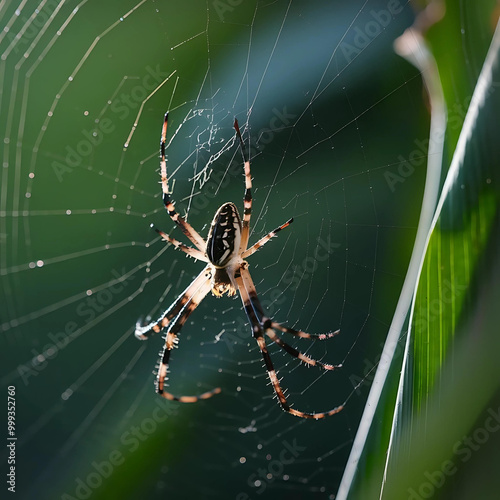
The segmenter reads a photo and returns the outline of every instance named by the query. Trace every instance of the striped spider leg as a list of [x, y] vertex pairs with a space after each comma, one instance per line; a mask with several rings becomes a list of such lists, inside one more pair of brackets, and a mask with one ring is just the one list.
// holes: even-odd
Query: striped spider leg
[[156, 389], [159, 394], [166, 399], [182, 402], [195, 402], [201, 399], [206, 399], [220, 392], [220, 387], [196, 396], [175, 396], [165, 390], [171, 350], [178, 344], [178, 334], [190, 315], [209, 292], [218, 298], [223, 295], [234, 296], [238, 290], [255, 338], [261, 351], [270, 380], [283, 410], [293, 415], [304, 418], [319, 419], [335, 414], [342, 410], [342, 405], [323, 413], [308, 413], [293, 409], [288, 403], [275, 372], [265, 341], [266, 336], [289, 354], [304, 363], [325, 370], [332, 371], [341, 366], [328, 364], [315, 360], [299, 351], [285, 342], [276, 334], [276, 330], [298, 337], [315, 340], [326, 340], [338, 334], [339, 330], [330, 333], [315, 335], [286, 327], [273, 321], [265, 315], [248, 269], [248, 264], [245, 259], [257, 251], [280, 232], [292, 223], [292, 218], [272, 231], [248, 248], [252, 202], [252, 183], [249, 158], [242, 137], [237, 120], [233, 123], [243, 158], [245, 179], [244, 214], [242, 221], [234, 203], [226, 202], [217, 211], [213, 218], [206, 242], [176, 211], [169, 195], [165, 153], [168, 114], [166, 112], [162, 130], [160, 148], [160, 165], [163, 202], [168, 214], [195, 247], [188, 246], [159, 230], [155, 229], [162, 239], [193, 258], [208, 263], [203, 270], [167, 310], [156, 320], [143, 327], [137, 322], [135, 334], [138, 339], [144, 340], [168, 327], [164, 338], [165, 342], [158, 366]]
[[209, 291], [211, 287], [210, 278], [210, 270], [208, 267], [203, 270], [204, 279], [199, 287], [194, 291], [168, 329], [165, 339], [165, 343], [158, 367], [156, 386], [157, 392], [166, 399], [189, 403], [195, 402], [201, 399], [207, 399], [220, 392], [220, 388], [216, 388], [212, 390], [196, 396], [176, 396], [164, 390], [164, 387], [167, 376], [170, 356], [171, 351], [178, 341], [177, 334], [185, 323], [189, 316], [196, 308]]
[[195, 309], [210, 290], [211, 275], [209, 266], [206, 266], [203, 270], [192, 282], [169, 308], [155, 321], [147, 325], [141, 326], [139, 321], [136, 325], [135, 336], [141, 340], [147, 340], [152, 334], [157, 333], [167, 326], [169, 327], [164, 338], [165, 342], [157, 368], [156, 387], [157, 393], [166, 399], [182, 402], [195, 402], [201, 399], [206, 399], [220, 392], [220, 388], [216, 388], [212, 390], [196, 396], [176, 396], [164, 390], [165, 382], [167, 377], [170, 355], [172, 349], [177, 346], [178, 340], [177, 334], [185, 323], [189, 316]]
[[208, 279], [206, 278], [207, 268], [206, 267], [193, 281], [176, 300], [157, 320], [145, 326], [141, 326], [141, 322], [139, 320], [136, 324], [135, 336], [141, 340], [145, 340], [155, 333], [159, 333], [164, 328], [169, 325], [173, 318], [177, 317], [184, 307], [194, 294], [197, 289]]
[[164, 116], [164, 121], [162, 129], [160, 147], [160, 166], [163, 203], [165, 208], [172, 219], [181, 230], [191, 241], [201, 253], [205, 253], [205, 242], [195, 229], [176, 212], [174, 205], [170, 199], [167, 174], [165, 153], [166, 143], [166, 136], [168, 120], [168, 111]]
[[[282, 341], [280, 337], [276, 336], [273, 328], [281, 328], [264, 315], [252, 280], [247, 266], [245, 265], [240, 268], [240, 275], [235, 278], [245, 311], [252, 327], [253, 335], [256, 340], [264, 360], [265, 366], [274, 391], [283, 410], [293, 415], [298, 417], [317, 420], [337, 414], [344, 408], [342, 404], [330, 410], [319, 413], [311, 413], [305, 412], [292, 408], [288, 402], [280, 383], [265, 342], [264, 335], [265, 334], [287, 352], [308, 365], [315, 366], [325, 370], [333, 370], [342, 366], [340, 365], [334, 365], [324, 364], [305, 355]], [[298, 332], [294, 330], [283, 329], [289, 333], [299, 334], [300, 333], [307, 335], [297, 335], [306, 338], [313, 338], [324, 339], [336, 335], [339, 331], [328, 334], [324, 337], [320, 335], [313, 337], [304, 332]], [[257, 310], [261, 316], [260, 321], [257, 316]]]

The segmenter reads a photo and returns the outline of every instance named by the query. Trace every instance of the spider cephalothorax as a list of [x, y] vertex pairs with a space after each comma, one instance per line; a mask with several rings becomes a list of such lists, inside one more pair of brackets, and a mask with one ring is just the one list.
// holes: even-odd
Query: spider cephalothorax
[[188, 246], [156, 229], [162, 238], [190, 256], [207, 263], [203, 270], [169, 308], [156, 321], [144, 326], [137, 324], [135, 334], [137, 338], [144, 340], [168, 326], [163, 350], [158, 368], [156, 383], [157, 392], [165, 398], [182, 402], [192, 402], [208, 398], [220, 392], [220, 387], [196, 396], [175, 396], [169, 392], [165, 391], [170, 355], [178, 340], [177, 335], [189, 316], [209, 292], [219, 297], [226, 293], [231, 297], [238, 291], [241, 297], [245, 312], [252, 327], [252, 333], [260, 348], [270, 380], [283, 410], [299, 417], [317, 419], [336, 414], [343, 409], [343, 405], [321, 413], [308, 413], [291, 408], [287, 401], [274, 368], [266, 344], [264, 335], [288, 353], [308, 365], [315, 366], [325, 370], [333, 370], [342, 366], [322, 363], [303, 354], [283, 341], [275, 330], [301, 338], [323, 340], [334, 337], [339, 331], [318, 335], [309, 334], [299, 330], [293, 330], [273, 321], [266, 316], [260, 302], [245, 259], [257, 251], [280, 231], [294, 221], [291, 219], [266, 235], [248, 249], [248, 244], [252, 204], [250, 163], [236, 119], [234, 125], [243, 157], [245, 179], [244, 216], [242, 221], [234, 203], [229, 202], [222, 205], [217, 211], [213, 219], [206, 242], [191, 225], [177, 213], [169, 196], [165, 154], [165, 146], [168, 117], [166, 112], [164, 119], [160, 146], [163, 201], [168, 214], [195, 247]]
[[231, 281], [230, 274], [234, 275], [233, 269], [228, 270], [228, 268], [214, 268], [212, 271], [211, 282], [211, 291], [214, 296], [218, 297], [222, 297], [226, 292], [229, 297], [236, 295], [236, 288]]

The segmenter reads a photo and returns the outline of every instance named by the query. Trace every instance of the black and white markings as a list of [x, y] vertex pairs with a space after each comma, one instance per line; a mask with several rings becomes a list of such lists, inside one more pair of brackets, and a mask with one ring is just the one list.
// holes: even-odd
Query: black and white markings
[[232, 258], [238, 255], [241, 238], [241, 233], [242, 223], [237, 208], [234, 203], [229, 202], [222, 205], [216, 213], [212, 222], [207, 241], [206, 252], [209, 261], [215, 266], [221, 268], [226, 266]]

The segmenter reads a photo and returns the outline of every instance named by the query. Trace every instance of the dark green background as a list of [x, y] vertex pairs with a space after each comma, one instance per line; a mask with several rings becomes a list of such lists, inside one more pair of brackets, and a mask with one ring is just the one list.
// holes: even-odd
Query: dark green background
[[[425, 172], [424, 162], [391, 190], [386, 174], [399, 174], [402, 162], [428, 134], [428, 115], [419, 74], [392, 51], [392, 42], [413, 20], [408, 4], [353, 58], [343, 50], [363, 40], [359, 36], [388, 1], [319, 2], [167, 2], [84, 2], [74, 15], [75, 1], [54, 11], [55, 2], [41, 10], [44, 22], [24, 33], [22, 27], [38, 5], [30, 0], [1, 43], [2, 95], [0, 114], [3, 143], [1, 275], [2, 386], [17, 386], [17, 498], [60, 499], [65, 493], [76, 498], [79, 481], [86, 481], [98, 464], [120, 455], [124, 459], [88, 498], [150, 499], [155, 498], [334, 498], [370, 385], [366, 372], [376, 364], [406, 271], [418, 219]], [[252, 274], [263, 301], [277, 321], [316, 333], [341, 328], [341, 335], [327, 343], [310, 346], [306, 341], [289, 341], [312, 355], [344, 366], [341, 372], [324, 374], [298, 365], [274, 348], [270, 350], [296, 408], [322, 412], [350, 398], [343, 413], [322, 422], [300, 420], [282, 412], [275, 400], [238, 299], [207, 297], [182, 330], [180, 347], [172, 356], [171, 390], [192, 393], [220, 385], [223, 394], [198, 405], [173, 405], [154, 396], [152, 371], [162, 342], [159, 336], [141, 344], [132, 334], [136, 319], [168, 307], [202, 267], [157, 240], [148, 225], [152, 222], [181, 239], [161, 206], [157, 151], [163, 112], [170, 106], [168, 162], [177, 207], [205, 237], [213, 213], [223, 201], [242, 203], [243, 177], [228, 174], [229, 166], [240, 158], [233, 141], [233, 118], [238, 117], [246, 140], [251, 136], [254, 189], [253, 241], [292, 216], [296, 222], [250, 261]], [[143, 99], [141, 87], [152, 68], [172, 77], [145, 104], [129, 148], [123, 149]], [[99, 116], [101, 125], [113, 129], [76, 164], [68, 165], [68, 148], [78, 149]], [[126, 439], [135, 426], [147, 425], [159, 404], [173, 414], [135, 447]], [[228, 150], [209, 166], [218, 188], [216, 196], [194, 184], [193, 177], [223, 148]], [[56, 351], [52, 359], [36, 359], [58, 333], [77, 325], [76, 338]], [[319, 238], [335, 245], [328, 259], [315, 263], [312, 273], [301, 274], [301, 265], [315, 255]], [[294, 117], [265, 144], [274, 110], [285, 111]], [[276, 464], [287, 443], [300, 446], [300, 454], [281, 470]], [[261, 469], [272, 474], [262, 495], [249, 479]], [[89, 298], [108, 302], [102, 311], [89, 312]], [[2, 26], [14, 15], [15, 4], [0, 10]], [[109, 27], [137, 5], [136, 9], [109, 31]], [[10, 49], [13, 33], [23, 33]], [[285, 280], [295, 275], [297, 290]], [[70, 18], [60, 37], [55, 33]], [[133, 98], [123, 109], [124, 96]], [[221, 4], [231, 7], [219, 15]], [[214, 338], [224, 329], [220, 343]]]

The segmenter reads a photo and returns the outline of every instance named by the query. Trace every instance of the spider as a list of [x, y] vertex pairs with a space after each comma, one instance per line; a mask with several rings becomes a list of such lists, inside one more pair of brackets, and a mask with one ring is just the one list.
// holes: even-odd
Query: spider
[[293, 222], [293, 217], [248, 248], [250, 222], [252, 207], [252, 183], [249, 158], [236, 118], [233, 124], [243, 159], [245, 180], [244, 213], [242, 221], [234, 203], [224, 203], [214, 215], [206, 242], [186, 220], [177, 213], [169, 194], [165, 154], [168, 112], [164, 116], [160, 146], [160, 164], [163, 204], [170, 217], [194, 246], [188, 246], [155, 228], [156, 232], [166, 241], [192, 258], [205, 262], [206, 266], [169, 308], [155, 321], [147, 325], [136, 324], [135, 337], [144, 340], [168, 326], [156, 376], [156, 391], [165, 399], [188, 403], [209, 398], [221, 392], [220, 387], [196, 396], [176, 396], [165, 390], [171, 350], [178, 344], [178, 334], [190, 315], [209, 292], [218, 297], [226, 294], [231, 297], [238, 291], [254, 337], [260, 349], [269, 378], [282, 409], [294, 416], [311, 419], [320, 419], [339, 413], [343, 408], [343, 404], [322, 413], [308, 413], [291, 408], [282, 389], [266, 345], [265, 336], [289, 354], [306, 364], [325, 370], [333, 370], [342, 366], [322, 363], [307, 356], [283, 341], [276, 331], [307, 339], [325, 340], [334, 337], [339, 331], [316, 335], [292, 329], [275, 322], [266, 315], [261, 305], [245, 259], [252, 255], [285, 228]]

